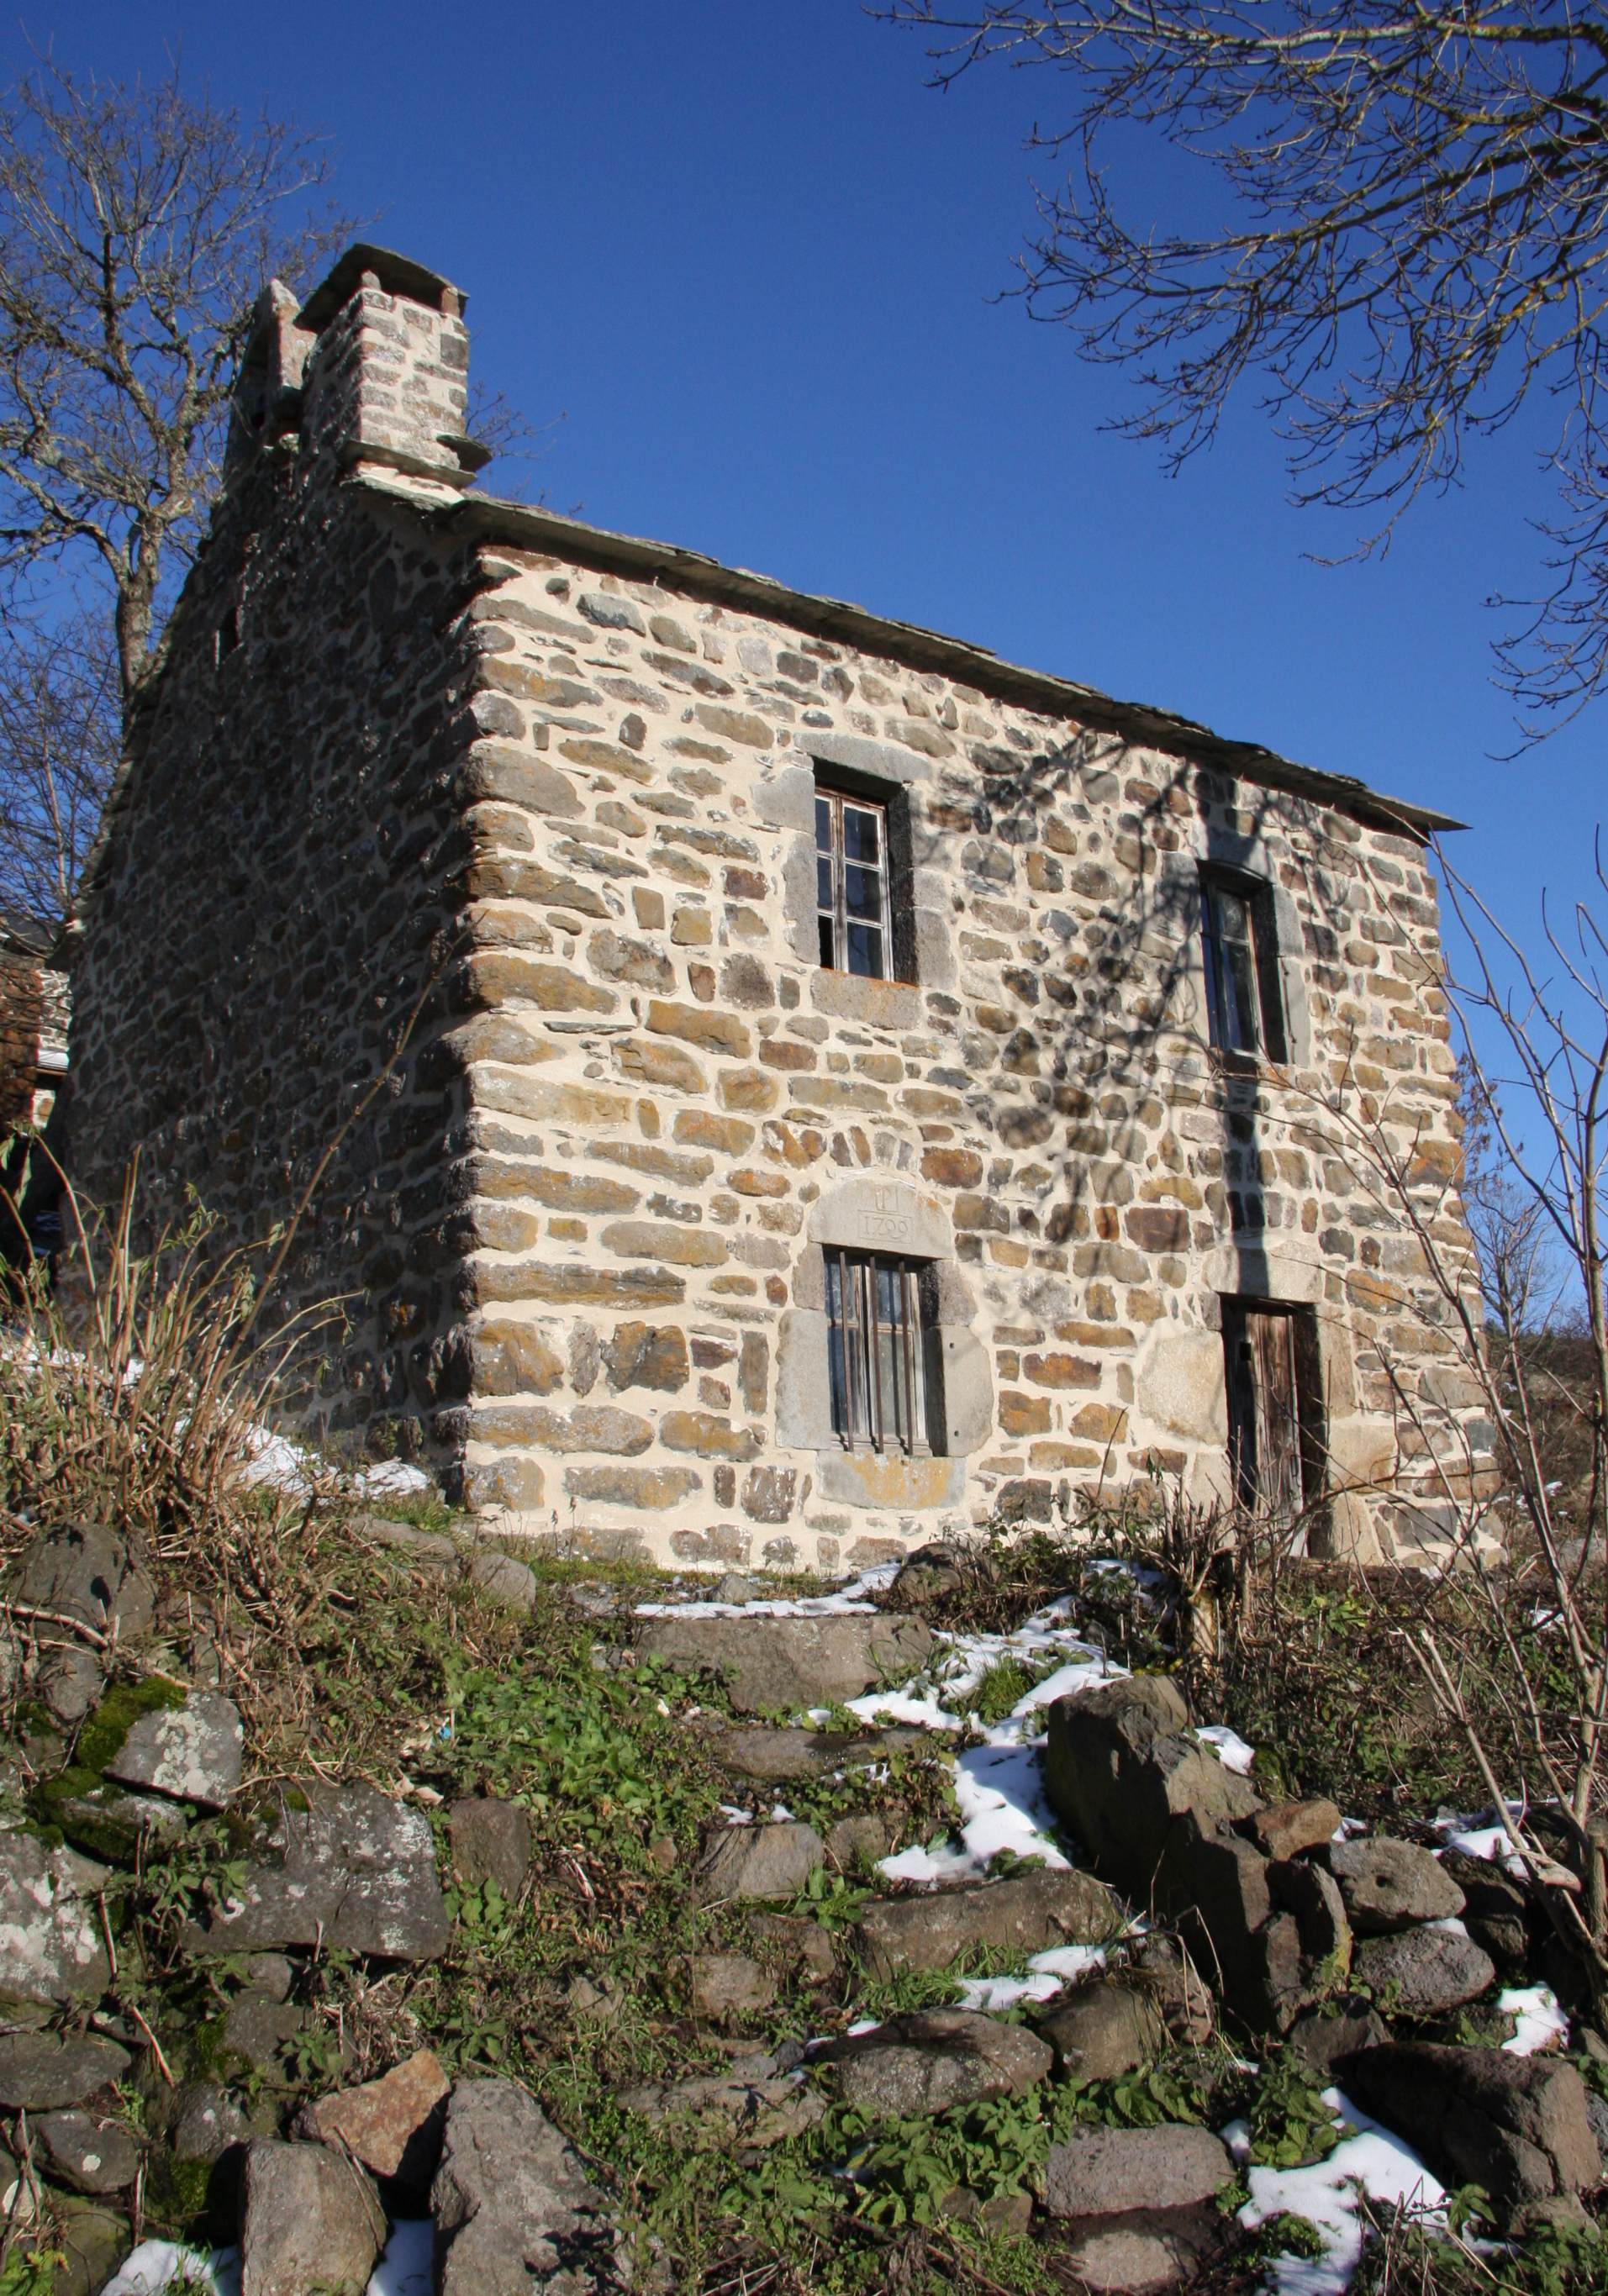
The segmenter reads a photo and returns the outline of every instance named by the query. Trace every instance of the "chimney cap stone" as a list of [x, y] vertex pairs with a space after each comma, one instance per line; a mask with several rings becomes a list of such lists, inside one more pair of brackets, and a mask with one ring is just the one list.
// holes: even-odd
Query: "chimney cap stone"
[[365, 273], [373, 275], [385, 292], [404, 297], [450, 316], [458, 316], [467, 297], [449, 281], [405, 255], [365, 242], [355, 242], [341, 254], [330, 272], [308, 297], [296, 318], [299, 327], [319, 332], [348, 302], [362, 283]]

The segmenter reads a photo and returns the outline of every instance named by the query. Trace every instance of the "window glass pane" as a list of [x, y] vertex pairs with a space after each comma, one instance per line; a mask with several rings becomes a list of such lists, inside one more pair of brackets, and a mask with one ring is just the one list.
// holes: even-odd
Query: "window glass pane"
[[827, 969], [836, 969], [837, 962], [834, 923], [831, 915], [820, 914], [818, 918], [819, 948], [819, 961], [822, 967]]
[[847, 969], [851, 974], [881, 979], [886, 977], [883, 961], [883, 937], [880, 929], [863, 923], [851, 922], [847, 928], [848, 955]]
[[882, 915], [882, 876], [879, 871], [850, 864], [845, 870], [845, 898], [849, 917], [880, 923]]
[[881, 812], [846, 804], [843, 808], [844, 848], [848, 859], [874, 864], [879, 860], [881, 853]]
[[830, 853], [833, 844], [833, 807], [829, 799], [817, 795], [816, 800], [816, 831], [817, 849]]
[[819, 909], [829, 910], [833, 907], [833, 868], [830, 857], [820, 855], [817, 858], [817, 906]]

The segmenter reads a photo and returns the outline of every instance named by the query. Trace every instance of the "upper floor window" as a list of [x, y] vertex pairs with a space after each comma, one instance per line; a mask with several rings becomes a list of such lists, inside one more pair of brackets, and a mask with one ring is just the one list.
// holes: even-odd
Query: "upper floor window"
[[820, 963], [824, 968], [877, 979], [894, 979], [894, 926], [888, 805], [817, 783], [816, 795], [816, 889]]
[[929, 1344], [936, 1327], [935, 1274], [929, 1262], [827, 1247], [825, 1253], [833, 1431], [845, 1448], [917, 1456], [930, 1454], [929, 1414], [939, 1416], [937, 1351]]
[[1286, 1056], [1286, 1037], [1280, 997], [1272, 898], [1267, 883], [1237, 873], [1207, 867], [1201, 873], [1203, 951], [1210, 1044], [1218, 1051], [1283, 1062]]

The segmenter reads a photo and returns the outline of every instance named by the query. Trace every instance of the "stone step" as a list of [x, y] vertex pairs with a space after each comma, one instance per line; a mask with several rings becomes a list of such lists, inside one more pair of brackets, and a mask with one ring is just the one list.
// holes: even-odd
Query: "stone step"
[[896, 1754], [933, 1755], [937, 1751], [932, 1734], [915, 1728], [889, 1728], [863, 1734], [800, 1728], [756, 1726], [732, 1731], [713, 1743], [710, 1750], [720, 1767], [732, 1775], [759, 1783], [778, 1784], [816, 1778], [888, 1761]]
[[874, 1974], [887, 1979], [901, 1970], [946, 1970], [968, 1951], [986, 1948], [1025, 1956], [1068, 1944], [1103, 1944], [1125, 1930], [1128, 1918], [1119, 1898], [1095, 1877], [1075, 1870], [1038, 1869], [997, 1882], [919, 1893], [874, 1903], [866, 1908], [856, 1934], [861, 1955]]

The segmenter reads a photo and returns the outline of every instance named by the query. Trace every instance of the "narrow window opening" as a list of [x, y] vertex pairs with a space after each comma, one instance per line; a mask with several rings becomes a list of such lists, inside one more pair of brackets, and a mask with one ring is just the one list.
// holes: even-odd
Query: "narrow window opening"
[[931, 1455], [936, 1448], [929, 1430], [939, 1416], [935, 1276], [931, 1263], [827, 1247], [825, 1253], [828, 1320], [829, 1373], [833, 1433], [845, 1448], [913, 1456]]
[[1242, 1506], [1277, 1523], [1292, 1524], [1320, 1503], [1324, 1488], [1324, 1432], [1316, 1318], [1310, 1308], [1254, 1299], [1226, 1298], [1222, 1304], [1230, 1462], [1236, 1500]]
[[1202, 873], [1202, 939], [1210, 1036], [1213, 1047], [1225, 1054], [1282, 1062], [1286, 1056], [1285, 1034], [1278, 986], [1276, 938], [1270, 890], [1264, 882], [1229, 872], [1206, 868]]
[[889, 809], [886, 803], [817, 783], [816, 797], [816, 887], [820, 962], [824, 968], [875, 979], [894, 978], [893, 869], [889, 834]]

